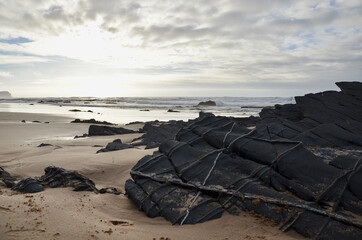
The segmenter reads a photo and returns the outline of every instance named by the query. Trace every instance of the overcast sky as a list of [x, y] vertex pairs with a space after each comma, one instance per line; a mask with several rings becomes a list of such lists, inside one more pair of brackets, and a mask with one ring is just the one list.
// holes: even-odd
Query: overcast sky
[[187, 1], [169, 0], [135, 0], [0, 0], [0, 90], [9, 90], [15, 97], [56, 96], [279, 96], [291, 96], [335, 88], [334, 81], [362, 81], [362, 0], [305, 0], [301, 1], [285, 0], [191, 0]]

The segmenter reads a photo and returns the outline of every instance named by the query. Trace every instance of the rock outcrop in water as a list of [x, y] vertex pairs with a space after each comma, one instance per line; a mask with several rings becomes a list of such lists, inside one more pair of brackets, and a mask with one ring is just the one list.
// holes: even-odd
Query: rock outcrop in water
[[126, 181], [126, 191], [129, 197], [150, 217], [162, 216], [174, 224], [196, 224], [220, 217], [224, 211], [237, 215], [242, 211], [251, 211], [268, 218], [281, 225], [281, 230], [286, 231], [292, 228], [304, 236], [319, 239], [362, 239], [362, 166], [362, 84], [357, 82], [339, 82], [340, 92], [332, 91], [296, 97], [296, 104], [278, 105], [273, 108], [263, 109], [259, 118], [235, 119], [224, 117], [216, 117], [209, 114], [204, 115], [188, 126], [180, 129], [173, 140], [166, 140], [153, 155], [142, 158], [131, 170], [132, 180]]
[[216, 106], [216, 102], [209, 100], [208, 101], [202, 102], [199, 103], [198, 106]]

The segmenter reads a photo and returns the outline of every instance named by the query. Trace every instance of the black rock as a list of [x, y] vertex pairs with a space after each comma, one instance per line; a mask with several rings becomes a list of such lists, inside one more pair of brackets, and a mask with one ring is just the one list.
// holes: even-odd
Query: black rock
[[115, 128], [117, 127], [101, 126], [95, 125], [91, 125], [89, 128], [89, 133], [88, 131], [89, 136], [104, 136], [108, 135], [125, 134], [136, 133], [135, 131], [127, 129], [121, 127]]
[[172, 112], [176, 113], [177, 112], [181, 112], [176, 110], [170, 109], [166, 112]]
[[24, 193], [35, 193], [39, 192], [44, 191], [44, 187], [42, 185], [37, 179], [33, 178], [26, 178], [17, 183], [16, 185], [12, 187], [12, 190], [16, 190], [21, 192]]
[[208, 101], [202, 102], [199, 103], [198, 106], [216, 106], [216, 102], [209, 100]]
[[0, 168], [0, 180], [2, 180], [6, 185], [6, 187], [10, 188], [14, 186], [15, 185], [14, 182], [16, 179], [13, 177], [6, 171], [1, 167]]
[[50, 146], [54, 146], [52, 144], [42, 143], [36, 147], [43, 147]]
[[167, 123], [161, 123], [154, 121], [156, 122], [150, 122], [146, 123], [142, 129], [141, 128], [140, 132], [145, 132], [145, 134], [139, 138], [134, 139], [133, 142], [137, 140], [141, 140], [142, 141], [135, 143], [131, 144], [135, 146], [146, 145], [146, 149], [154, 148], [157, 147], [163, 142], [170, 139], [173, 139], [180, 128], [187, 126], [189, 123], [181, 121], [171, 121]]
[[[237, 215], [243, 211], [252, 211], [281, 225], [283, 231], [294, 230], [306, 237], [321, 239], [362, 239], [362, 190], [361, 185], [362, 177], [362, 90], [360, 83], [338, 83], [343, 92], [330, 91], [297, 97], [295, 105], [278, 105], [273, 108], [263, 109], [260, 118], [253, 117], [242, 119], [215, 116], [211, 114], [201, 114], [198, 119], [180, 128], [172, 139], [166, 134], [158, 150], [153, 155], [142, 158], [131, 170], [132, 179], [125, 183], [127, 195], [150, 217], [162, 216], [174, 224], [195, 224], [221, 217], [224, 211]], [[145, 124], [145, 135], [150, 134], [149, 143], [154, 136], [160, 137], [163, 132], [159, 128], [165, 125], [156, 126]]]
[[68, 111], [75, 112], [81, 112], [81, 110], [77, 109], [71, 109]]
[[82, 136], [77, 135], [73, 138], [75, 139], [82, 138], [89, 137], [89, 135], [85, 133], [86, 134], [80, 135]]
[[97, 151], [97, 153], [104, 152], [114, 151], [126, 149], [131, 148], [135, 147], [134, 146], [127, 144], [123, 144], [121, 140], [122, 139], [117, 139], [112, 142], [107, 144], [108, 145], [104, 148]]
[[40, 121], [36, 120], [31, 122], [35, 123], [42, 123]]
[[73, 121], [70, 122], [73, 123], [88, 123], [95, 124], [110, 125], [115, 125], [115, 124], [105, 121], [98, 121], [94, 119], [84, 120], [76, 119]]
[[25, 123], [26, 123], [26, 120], [23, 120], [20, 122]]

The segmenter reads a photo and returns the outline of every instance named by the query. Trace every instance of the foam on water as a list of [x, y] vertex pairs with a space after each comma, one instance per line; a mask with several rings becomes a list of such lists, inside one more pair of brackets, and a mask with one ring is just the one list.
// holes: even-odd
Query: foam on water
[[[225, 116], [240, 117], [257, 116], [262, 107], [271, 106], [278, 104], [294, 103], [294, 98], [269, 97], [257, 98], [235, 97], [193, 98], [185, 98], [181, 97], [175, 98], [95, 98], [74, 97], [70, 98], [38, 98], [6, 99], [0, 100], [0, 112], [20, 112], [35, 113], [54, 114], [76, 118], [86, 119], [93, 118], [100, 121], [107, 121], [122, 124], [134, 121], [147, 121], [158, 120], [162, 121], [175, 120], [186, 120], [196, 118], [200, 111], [211, 112], [216, 115]], [[203, 107], [197, 106], [199, 102], [210, 100], [217, 102], [215, 107]], [[82, 112], [70, 112], [69, 110], [77, 108]], [[167, 112], [169, 108], [179, 112]]]

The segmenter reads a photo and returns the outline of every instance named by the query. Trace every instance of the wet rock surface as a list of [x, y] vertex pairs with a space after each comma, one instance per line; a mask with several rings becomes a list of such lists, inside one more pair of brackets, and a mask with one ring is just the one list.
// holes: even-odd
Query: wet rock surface
[[286, 231], [293, 229], [304, 236], [319, 239], [362, 239], [362, 190], [360, 186], [362, 181], [362, 83], [336, 83], [341, 88], [340, 92], [332, 91], [296, 97], [296, 104], [280, 105], [262, 111], [259, 118], [235, 119], [204, 114], [187, 126], [182, 126], [173, 139], [164, 141], [153, 155], [142, 158], [131, 170], [132, 179], [126, 181], [126, 191], [129, 197], [150, 217], [162, 216], [174, 224], [196, 224], [220, 217], [224, 211], [237, 215], [242, 211], [251, 211], [268, 218], [281, 225], [281, 230]]

